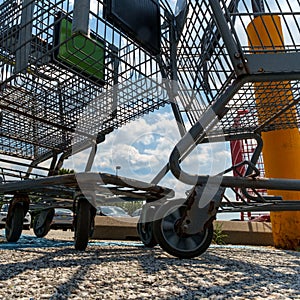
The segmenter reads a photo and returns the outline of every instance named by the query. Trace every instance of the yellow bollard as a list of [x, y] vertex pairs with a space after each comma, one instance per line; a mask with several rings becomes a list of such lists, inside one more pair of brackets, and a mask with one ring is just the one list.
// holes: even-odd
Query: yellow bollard
[[[295, 125], [289, 128], [271, 131], [262, 133], [262, 137], [264, 144], [263, 151], [263, 155], [265, 171], [266, 176], [270, 178], [285, 178], [300, 179], [300, 137], [299, 130]], [[276, 15], [257, 16], [247, 27], [250, 49], [259, 53], [263, 50], [272, 53], [284, 48], [283, 36], [280, 17]], [[293, 99], [291, 87], [288, 81], [280, 82], [266, 82], [254, 84], [257, 110], [258, 114], [258, 121], [261, 125], [266, 120], [275, 115], [284, 105], [288, 105]], [[275, 247], [286, 249], [297, 249], [300, 245], [300, 211], [295, 212], [272, 212], [271, 217], [273, 236]], [[278, 124], [291, 123], [296, 124], [296, 108], [293, 106], [273, 122]], [[284, 200], [300, 200], [300, 192], [294, 191], [267, 191], [271, 195], [278, 195], [282, 196]]]

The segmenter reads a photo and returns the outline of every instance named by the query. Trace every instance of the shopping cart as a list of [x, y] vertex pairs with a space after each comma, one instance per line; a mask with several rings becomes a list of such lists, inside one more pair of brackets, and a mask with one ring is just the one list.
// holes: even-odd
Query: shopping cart
[[[299, 181], [292, 177], [278, 178], [262, 178], [257, 165], [263, 148], [261, 136], [266, 136], [270, 133], [292, 129], [299, 139], [299, 55], [299, 44], [300, 40], [299, 25], [300, 5], [299, 1], [232, 1], [211, 1], [188, 1], [187, 6], [188, 11], [178, 44], [177, 53], [178, 102], [182, 111], [187, 114], [192, 127], [177, 144], [171, 154], [169, 163], [161, 174], [170, 169], [175, 177], [187, 184], [195, 186], [186, 199], [178, 202], [168, 201], [155, 212], [155, 221], [144, 234], [148, 241], [153, 242], [153, 236], [166, 251], [178, 257], [192, 257], [205, 252], [213, 236], [212, 222], [217, 212], [278, 211], [288, 211], [299, 210], [300, 201], [281, 200], [283, 191], [299, 191]], [[249, 161], [243, 161], [219, 174], [212, 176], [192, 175], [182, 169], [180, 163], [194, 148], [208, 142], [234, 142], [254, 139], [258, 145]], [[239, 201], [232, 200], [224, 193], [225, 189], [232, 189]], [[261, 192], [267, 189], [274, 192], [273, 196]], [[294, 242], [299, 243], [299, 233]], [[150, 230], [154, 232], [151, 240]], [[294, 236], [300, 231], [295, 229]], [[185, 2], [179, 1], [181, 5]]]
[[[232, 165], [237, 165], [241, 163], [246, 160], [246, 161], [250, 161], [253, 155], [253, 153], [257, 148], [257, 141], [254, 139], [246, 139], [242, 140], [235, 140], [230, 142], [230, 146], [232, 161]], [[245, 212], [241, 211], [239, 220], [243, 221], [246, 220], [252, 220], [256, 217], [258, 217], [262, 214], [258, 213], [255, 213], [260, 215], [256, 215], [249, 211]], [[263, 161], [263, 157], [264, 156], [260, 155], [256, 163], [256, 167], [259, 171], [260, 177], [265, 177], [265, 173]], [[245, 176], [246, 166], [242, 164], [241, 166], [233, 170], [233, 175], [237, 177]], [[239, 195], [242, 191], [238, 188], [236, 188], [236, 200], [239, 201], [240, 197]], [[258, 194], [266, 196], [267, 194], [267, 189], [262, 189], [257, 191], [260, 193]], [[252, 196], [255, 196], [255, 192], [249, 190], [248, 193], [252, 194]], [[245, 115], [248, 112], [240, 111], [239, 114]], [[238, 116], [235, 122], [239, 121], [240, 116]]]
[[[107, 201], [118, 198], [124, 200], [155, 200], [172, 196], [173, 192], [171, 189], [118, 176], [90, 172], [98, 144], [104, 141], [106, 135], [128, 122], [157, 109], [169, 103], [169, 94], [162, 82], [169, 76], [169, 56], [170, 46], [169, 37], [171, 17], [167, 3], [159, 5], [156, 1], [129, 1], [125, 3], [132, 15], [125, 14], [117, 1], [86, 1], [44, 0], [40, 1], [28, 0], [1, 0], [0, 5], [0, 82], [1, 88], [0, 101], [1, 123], [0, 129], [1, 177], [0, 193], [14, 195], [9, 211], [6, 228], [6, 237], [8, 241], [18, 241], [22, 228], [22, 217], [31, 206], [37, 214], [33, 229], [37, 236], [45, 236], [49, 230], [55, 207], [68, 207], [74, 211], [75, 241], [75, 249], [86, 249], [88, 239], [92, 232], [96, 201]], [[83, 174], [59, 175], [64, 160], [77, 153], [90, 148], [90, 155]], [[42, 163], [51, 159], [50, 167], [45, 167]], [[135, 11], [139, 13], [139, 19], [133, 18]], [[35, 202], [30, 201], [34, 196]]]
[[[17, 241], [21, 233], [22, 217], [29, 207], [31, 196], [37, 197], [40, 211], [34, 230], [41, 237], [49, 230], [54, 206], [71, 207], [75, 214], [75, 249], [84, 250], [92, 233], [96, 201], [107, 201], [115, 197], [127, 200], [146, 200], [137, 229], [145, 245], [152, 246], [158, 242], [164, 250], [178, 257], [194, 257], [206, 251], [212, 241], [213, 229], [212, 223], [218, 211], [300, 210], [299, 201], [282, 201], [280, 197], [264, 197], [259, 192], [260, 188], [300, 191], [300, 180], [261, 179], [255, 166], [261, 150], [260, 133], [282, 128], [298, 128], [298, 89], [300, 74], [298, 54], [299, 28], [298, 13], [300, 9], [298, 2], [286, 3], [284, 9], [276, 2], [275, 9], [266, 5], [266, 14], [279, 13], [287, 29], [288, 37], [284, 48], [258, 49], [248, 44], [246, 26], [259, 12], [259, 8], [248, 1], [178, 1], [174, 14], [167, 1], [145, 0], [94, 0], [77, 0], [73, 3], [65, 0], [4, 0], [0, 6], [1, 95], [0, 104], [2, 118], [0, 152], [5, 155], [30, 160], [29, 164], [15, 160], [2, 159], [17, 166], [9, 174], [21, 167], [27, 168], [18, 181], [8, 180], [0, 185], [0, 193], [15, 195], [10, 207], [5, 236], [10, 241]], [[168, 104], [171, 104], [182, 138], [171, 153], [169, 162], [150, 183], [110, 175], [90, 172], [98, 144], [104, 141], [106, 135], [128, 122]], [[225, 142], [255, 137], [259, 145], [251, 159], [214, 176], [191, 175], [181, 169], [180, 163], [196, 147], [206, 142]], [[58, 175], [65, 159], [88, 148], [91, 152], [84, 173]], [[169, 170], [181, 181], [193, 186], [186, 199], [173, 199], [173, 190], [157, 185]], [[266, 103], [257, 104], [256, 97], [271, 93], [274, 99], [270, 109], [265, 109], [264, 118], [259, 118], [259, 112], [266, 107]], [[239, 196], [243, 201], [238, 205], [226, 197], [225, 188], [241, 188]], [[241, 164], [247, 167], [247, 172], [240, 177], [223, 175], [238, 169]], [[241, 117], [240, 124], [234, 123], [240, 109], [249, 111], [248, 117]], [[186, 133], [183, 115], [188, 117], [192, 128]], [[51, 166], [45, 170], [41, 163], [52, 158]], [[246, 191], [250, 188], [255, 192], [255, 197]], [[127, 7], [125, 15], [121, 4]], [[47, 176], [40, 176], [43, 170]], [[37, 173], [40, 178], [33, 178]]]

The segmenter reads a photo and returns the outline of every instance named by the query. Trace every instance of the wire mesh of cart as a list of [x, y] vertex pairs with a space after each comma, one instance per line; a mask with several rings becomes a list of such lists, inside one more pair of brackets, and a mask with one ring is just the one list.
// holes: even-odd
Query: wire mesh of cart
[[[233, 165], [241, 164], [244, 160], [251, 161], [254, 152], [257, 148], [257, 143], [255, 139], [246, 139], [244, 140], [236, 140], [230, 141], [231, 156]], [[257, 219], [261, 214], [261, 212], [255, 214], [259, 214], [256, 215], [249, 211], [245, 212], [240, 212], [240, 220], [244, 221], [245, 220], [250, 220]], [[260, 177], [265, 177], [265, 173], [262, 153], [258, 159], [256, 163], [256, 167], [259, 171]], [[247, 169], [245, 165], [241, 165], [233, 170], [233, 175], [239, 177], [245, 175]], [[259, 193], [259, 194], [263, 196], [267, 195], [267, 189], [260, 189], [255, 191]], [[239, 201], [240, 199], [240, 194], [241, 190], [238, 188], [236, 188], [236, 200]], [[250, 189], [248, 192], [254, 196], [256, 195]]]
[[[0, 47], [1, 91], [0, 98], [1, 120], [1, 130], [0, 153], [12, 157], [29, 160], [29, 169], [34, 169], [40, 172], [23, 172], [2, 168], [2, 179], [5, 180], [5, 174], [13, 177], [28, 178], [47, 170], [37, 165], [50, 158], [54, 158], [51, 168], [60, 166], [61, 162], [55, 160], [60, 155], [64, 158], [91, 145], [102, 142], [107, 134], [130, 121], [164, 106], [169, 100], [168, 92], [158, 84], [169, 75], [170, 27], [170, 8], [164, 0], [160, 4], [156, 1], [128, 1], [123, 3], [132, 13], [123, 15], [121, 7], [116, 1], [58, 1], [2, 0], [0, 4]], [[137, 10], [142, 13], [130, 26], [130, 21]], [[4, 163], [12, 164], [19, 161], [2, 159]], [[53, 175], [53, 170], [48, 170]]]
[[[190, 121], [193, 125], [198, 121], [204, 111], [221, 97], [226, 103], [225, 117], [220, 118], [220, 126], [224, 133], [257, 132], [288, 128], [299, 127], [299, 84], [297, 76], [299, 68], [296, 58], [299, 52], [300, 35], [299, 30], [299, 14], [300, 6], [299, 1], [290, 2], [286, 1], [274, 1], [270, 3], [262, 1], [239, 1], [219, 1], [215, 4], [211, 1], [189, 1], [189, 13], [178, 46], [178, 66], [179, 80], [186, 87], [186, 91], [182, 90], [181, 97], [183, 108], [189, 113]], [[275, 30], [275, 37], [271, 36], [270, 30]], [[254, 19], [260, 20], [257, 25], [252, 23]], [[259, 10], [255, 5], [260, 5], [264, 8]], [[261, 103], [255, 100], [259, 98], [263, 98]], [[266, 37], [262, 36], [270, 34]]]
[[[300, 5], [299, 1], [275, 1], [271, 3], [264, 1], [242, 1], [188, 1], [188, 12], [178, 45], [177, 53], [179, 90], [178, 101], [181, 106], [181, 110], [186, 113], [193, 128], [190, 133], [197, 143], [204, 142], [207, 137], [212, 141], [222, 136], [227, 140], [240, 140], [254, 138], [264, 132], [294, 128], [299, 128], [299, 72], [300, 68], [298, 63], [300, 38], [299, 23]], [[190, 176], [182, 170], [176, 161], [174, 169], [176, 176], [187, 182], [197, 181], [197, 177]], [[170, 160], [175, 163], [175, 156], [182, 155], [190, 146], [186, 139], [177, 144], [177, 150]], [[255, 154], [255, 164], [260, 155]]]
[[[113, 98], [109, 93], [98, 102], [99, 107], [95, 109], [98, 115], [88, 117], [86, 127], [90, 126], [102, 114], [103, 121], [100, 128], [94, 130], [101, 134], [105, 134], [140, 116], [165, 105], [168, 96], [160, 89], [149, 90], [146, 80], [157, 80], [161, 78], [161, 67], [154, 56], [161, 52], [166, 54], [168, 47], [167, 28], [160, 34], [160, 26], [164, 21], [164, 8], [154, 1], [150, 7], [156, 19], [151, 18], [153, 29], [154, 33], [141, 41], [141, 34], [133, 40], [134, 33], [127, 29], [128, 34], [118, 28], [126, 25], [117, 26], [111, 20], [117, 12], [107, 6], [112, 1], [55, 1], [5, 0], [0, 5], [1, 16], [0, 21], [1, 34], [0, 38], [1, 60], [1, 103], [2, 116], [1, 129], [1, 153], [31, 160], [41, 160], [53, 155], [53, 152], [60, 153], [69, 150], [72, 145], [72, 134], [86, 106], [105, 91], [118, 84], [121, 91], [123, 82], [131, 81], [131, 88]], [[142, 94], [147, 88], [147, 100]], [[118, 21], [126, 24], [127, 19]], [[83, 134], [82, 139], [91, 137]], [[157, 12], [161, 11], [162, 20]], [[159, 56], [163, 63], [163, 55]], [[87, 128], [86, 135], [91, 132]]]

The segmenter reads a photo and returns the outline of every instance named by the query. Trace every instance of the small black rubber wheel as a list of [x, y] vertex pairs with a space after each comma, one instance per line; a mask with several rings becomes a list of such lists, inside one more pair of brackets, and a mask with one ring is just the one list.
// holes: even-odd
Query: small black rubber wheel
[[19, 239], [22, 233], [24, 216], [24, 208], [22, 204], [21, 203], [17, 203], [14, 207], [10, 218], [7, 222], [5, 228], [5, 232], [6, 238], [8, 242], [17, 242]]
[[89, 239], [91, 232], [91, 214], [92, 206], [89, 202], [89, 201], [83, 198], [82, 198], [78, 200], [77, 208], [75, 222], [75, 249], [77, 250], [84, 251], [86, 248], [88, 244]]
[[[163, 207], [163, 212], [164, 216], [161, 218], [153, 222], [153, 228], [154, 234], [158, 242], [162, 249], [173, 256], [180, 258], [193, 258], [198, 256], [202, 254], [207, 250], [211, 243], [213, 238], [213, 224], [210, 225], [201, 232], [194, 234], [190, 235], [183, 232], [178, 224], [183, 215], [184, 210], [184, 206], [178, 207], [173, 207], [171, 206], [167, 209]], [[161, 217], [162, 213], [158, 210], [158, 214]]]
[[53, 208], [46, 211], [44, 211], [40, 213], [34, 218], [33, 227], [34, 235], [35, 233], [36, 237], [41, 238], [46, 236], [50, 230], [52, 219], [53, 221], [54, 214], [54, 210]]
[[153, 233], [153, 222], [147, 222], [143, 223], [139, 220], [137, 224], [137, 231], [140, 238], [144, 245], [149, 248], [153, 248], [154, 247], [158, 244]]

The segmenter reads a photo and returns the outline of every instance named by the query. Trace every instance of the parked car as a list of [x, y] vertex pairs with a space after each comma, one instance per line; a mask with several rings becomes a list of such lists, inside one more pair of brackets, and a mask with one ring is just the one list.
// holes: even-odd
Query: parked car
[[[7, 203], [6, 203], [2, 205], [0, 212], [0, 228], [5, 228], [6, 221], [7, 217], [9, 204]], [[24, 218], [23, 227], [25, 229], [30, 229], [31, 221], [31, 216], [29, 212], [27, 212]]]
[[251, 222], [271, 222], [270, 217], [270, 215], [268, 214], [264, 214], [266, 215], [259, 215], [251, 218], [250, 221]]
[[105, 216], [122, 217], [131, 217], [125, 210], [119, 207], [115, 206], [100, 206], [98, 207], [97, 208], [97, 212], [96, 214], [101, 216]]
[[54, 216], [50, 227], [52, 229], [61, 229], [65, 231], [69, 229], [73, 230], [73, 211], [69, 209], [61, 208], [55, 208]]
[[140, 208], [136, 210], [132, 213], [132, 217], [139, 217], [141, 215], [142, 209], [143, 208]]

